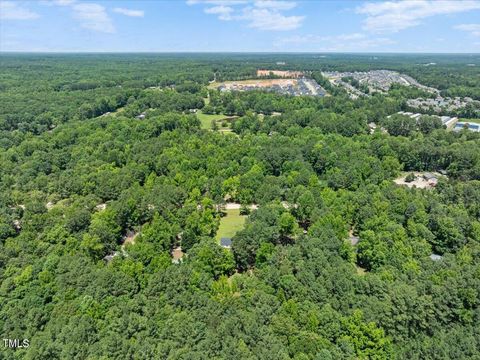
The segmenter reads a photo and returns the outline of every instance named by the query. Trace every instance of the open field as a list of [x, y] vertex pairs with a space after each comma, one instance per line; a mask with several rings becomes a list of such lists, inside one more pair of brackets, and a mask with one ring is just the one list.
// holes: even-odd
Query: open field
[[[211, 81], [207, 87], [207, 89], [217, 89], [220, 84], [221, 86], [221, 83], [216, 81], [212, 81], [212, 83]], [[206, 102], [205, 104], [207, 104]], [[210, 100], [209, 101], [210, 103]]]
[[226, 212], [226, 216], [221, 218], [220, 225], [215, 239], [219, 242], [221, 238], [225, 237], [230, 238], [234, 236], [238, 231], [242, 229], [245, 223], [247, 216], [243, 215], [240, 215], [240, 209], [228, 209], [224, 211]]
[[240, 90], [244, 88], [252, 88], [250, 87], [259, 88], [268, 88], [274, 86], [282, 86], [280, 87], [289, 86], [295, 86], [299, 82], [295, 79], [248, 79], [250, 80], [231, 81], [227, 81], [217, 85], [223, 86], [227, 90]]
[[198, 118], [201, 122], [201, 128], [204, 129], [211, 129], [211, 122], [214, 121], [220, 121], [227, 118], [227, 116], [223, 114], [204, 114], [200, 109], [196, 114]]
[[252, 91], [256, 90], [271, 91], [286, 95], [297, 96], [303, 95], [324, 96], [326, 92], [315, 80], [304, 78], [284, 78], [280, 79], [253, 79], [234, 81], [227, 81], [220, 83], [213, 83], [208, 86], [217, 89], [222, 92], [227, 91]]
[[304, 75], [302, 72], [298, 71], [286, 71], [276, 70], [261, 69], [257, 70], [257, 76], [261, 77], [262, 76], [268, 76], [272, 75], [286, 78], [289, 77], [296, 78], [300, 77]]
[[471, 123], [480, 124], [480, 118], [472, 118], [474, 119], [470, 118], [469, 119], [463, 118], [461, 118], [457, 121], [462, 122]]

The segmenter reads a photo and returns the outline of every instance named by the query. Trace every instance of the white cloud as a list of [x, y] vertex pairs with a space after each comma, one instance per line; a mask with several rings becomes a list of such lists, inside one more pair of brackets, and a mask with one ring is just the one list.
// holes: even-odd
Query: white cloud
[[351, 34], [342, 34], [335, 37], [334, 36], [335, 40], [346, 41], [363, 39], [367, 36], [366, 35], [361, 33], [353, 33]]
[[275, 47], [282, 47], [286, 45], [299, 45], [322, 41], [323, 37], [315, 35], [309, 34], [307, 35], [295, 35], [287, 37], [277, 39], [274, 44]]
[[35, 19], [40, 17], [40, 15], [28, 9], [23, 7], [17, 3], [10, 1], [0, 1], [0, 20], [30, 20]]
[[137, 10], [122, 8], [117, 7], [113, 9], [113, 13], [114, 12], [128, 16], [133, 17], [143, 17], [144, 15], [144, 11], [142, 10]]
[[249, 1], [245, 0], [187, 0], [187, 5], [206, 4], [211, 5], [226, 6], [230, 6], [242, 4], [245, 4]]
[[84, 28], [95, 31], [107, 33], [115, 33], [115, 28], [111, 19], [108, 15], [104, 7], [98, 4], [92, 3], [74, 3], [72, 7], [74, 12], [73, 17], [80, 21], [80, 25]]
[[480, 1], [474, 0], [437, 0], [407, 0], [403, 1], [371, 2], [362, 5], [356, 8], [356, 12], [367, 16], [362, 27], [366, 30], [377, 32], [397, 32], [401, 30], [419, 25], [423, 19], [433, 16], [457, 13], [480, 9]]
[[53, 3], [56, 5], [62, 6], [66, 6], [71, 5], [77, 1], [75, 0], [53, 0]]
[[77, 1], [75, 0], [40, 0], [39, 3], [43, 5], [50, 6], [56, 6], [54, 5], [61, 6], [67, 6], [71, 5]]
[[254, 6], [260, 8], [264, 8], [276, 10], [288, 10], [293, 9], [297, 5], [295, 2], [287, 1], [263, 0], [257, 0], [259, 1], [255, 1]]
[[[116, 31], [112, 20], [108, 14], [105, 7], [96, 3], [88, 2], [80, 2], [77, 0], [42, 0], [41, 3], [48, 6], [57, 6], [68, 7], [72, 12], [73, 18], [79, 21], [81, 27], [98, 32], [113, 33]], [[112, 11], [122, 13], [128, 16], [143, 16], [143, 10], [140, 15], [140, 11], [120, 8], [116, 8]]]
[[228, 21], [242, 21], [246, 22], [248, 27], [261, 30], [276, 31], [286, 31], [295, 29], [300, 27], [305, 17], [304, 16], [286, 15], [282, 12], [293, 9], [297, 5], [296, 2], [290, 1], [264, 0], [249, 1], [239, 0], [234, 1], [222, 0], [187, 0], [188, 5], [202, 4], [207, 6], [204, 10], [205, 13], [217, 16], [219, 20]]
[[243, 15], [239, 17], [239, 19], [248, 21], [248, 27], [255, 28], [260, 30], [283, 31], [293, 30], [300, 27], [305, 16], [286, 16], [277, 11], [263, 8], [250, 7], [243, 9]]
[[453, 28], [455, 29], [463, 31], [468, 32], [472, 35], [478, 37], [480, 37], [480, 24], [459, 24], [461, 25], [457, 25]]
[[374, 50], [382, 47], [386, 45], [390, 45], [395, 43], [391, 39], [383, 37], [377, 37], [369, 38], [366, 34], [360, 33], [352, 33], [350, 34], [328, 35], [323, 36], [310, 34], [304, 35], [297, 35], [289, 37], [277, 39], [273, 45], [278, 49], [287, 50], [296, 50], [299, 48], [303, 51], [340, 51], [361, 51]]
[[213, 14], [218, 15], [219, 20], [226, 20], [224, 21], [230, 20], [232, 19], [231, 14], [234, 10], [232, 7], [230, 7], [222, 5], [218, 5], [218, 6], [211, 7], [204, 10], [205, 13], [209, 14]]

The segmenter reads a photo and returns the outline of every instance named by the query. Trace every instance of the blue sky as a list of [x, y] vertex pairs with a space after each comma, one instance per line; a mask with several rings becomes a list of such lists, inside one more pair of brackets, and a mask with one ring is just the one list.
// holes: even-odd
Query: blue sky
[[45, 0], [33, 1], [10, 1], [0, 0], [0, 51], [71, 52], [178, 52], [182, 51], [273, 52], [480, 52], [480, 0], [356, 1], [306, 1], [242, 0], [226, 1], [222, 0], [132, 1]]

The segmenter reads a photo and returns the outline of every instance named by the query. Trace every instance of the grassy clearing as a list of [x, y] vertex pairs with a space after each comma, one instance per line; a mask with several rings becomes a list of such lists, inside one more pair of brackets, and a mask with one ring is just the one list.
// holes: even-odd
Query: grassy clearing
[[207, 86], [207, 89], [217, 89], [220, 84], [221, 83], [219, 83], [215, 81], [211, 83]]
[[98, 116], [98, 117], [95, 118], [101, 118], [105, 117], [116, 116], [120, 115], [125, 111], [124, 107], [119, 107], [114, 111], [108, 112]]
[[461, 118], [457, 121], [462, 122], [473, 123], [480, 124], [480, 119], [469, 119]]
[[212, 129], [211, 124], [212, 120], [216, 121], [220, 121], [226, 118], [226, 116], [222, 114], [204, 114], [200, 109], [196, 114], [198, 118], [201, 122], [201, 128], [204, 129]]
[[361, 276], [365, 276], [367, 272], [366, 269], [363, 268], [357, 265], [356, 266], [356, 271], [357, 275]]
[[227, 216], [221, 217], [220, 225], [215, 239], [219, 242], [221, 238], [226, 237], [230, 238], [234, 236], [237, 232], [243, 228], [246, 220], [247, 216], [243, 215], [240, 215], [240, 209], [236, 209], [232, 210], [225, 210]]

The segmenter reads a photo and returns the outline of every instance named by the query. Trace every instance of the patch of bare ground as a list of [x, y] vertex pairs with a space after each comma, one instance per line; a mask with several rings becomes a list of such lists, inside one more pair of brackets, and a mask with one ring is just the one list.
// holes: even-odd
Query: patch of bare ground
[[130, 231], [128, 231], [126, 235], [123, 238], [122, 247], [123, 247], [129, 244], [134, 244], [135, 242], [136, 237], [140, 234], [140, 232]]
[[257, 70], [257, 76], [259, 77], [272, 75], [286, 78], [289, 77], [296, 78], [301, 77], [305, 74], [304, 73], [299, 71], [277, 70], [261, 69]]
[[360, 240], [358, 236], [354, 235], [353, 230], [352, 228], [349, 232], [349, 241], [352, 246], [356, 246]]
[[107, 205], [106, 203], [102, 203], [100, 204], [99, 204], [95, 206], [95, 210], [100, 211], [102, 211], [106, 209]]
[[172, 263], [176, 263], [177, 264], [181, 262], [184, 255], [184, 253], [180, 245], [172, 250]]
[[232, 81], [224, 82], [223, 85], [228, 90], [239, 90], [245, 87], [268, 88], [274, 86], [279, 86], [283, 87], [288, 86], [295, 86], [299, 82], [295, 79], [249, 79], [251, 80]]
[[366, 269], [361, 267], [357, 265], [354, 267], [356, 267], [356, 271], [357, 275], [361, 276], [365, 276], [367, 272], [367, 270]]
[[[239, 203], [226, 203], [225, 206], [225, 210], [237, 210], [241, 209], [242, 205]], [[247, 207], [251, 210], [255, 210], [258, 209], [258, 205], [256, 204], [252, 204]]]
[[[414, 188], [427, 189], [432, 188], [436, 186], [438, 182], [438, 179], [446, 176], [439, 173], [434, 172], [430, 173], [426, 172], [413, 172], [409, 173], [404, 173], [400, 178], [394, 179], [394, 183], [398, 185], [403, 185], [411, 188], [416, 187]], [[407, 181], [409, 174], [413, 174], [413, 181]]]

